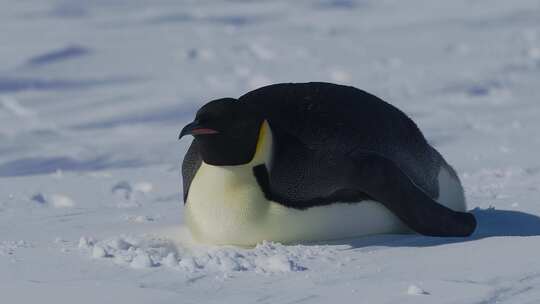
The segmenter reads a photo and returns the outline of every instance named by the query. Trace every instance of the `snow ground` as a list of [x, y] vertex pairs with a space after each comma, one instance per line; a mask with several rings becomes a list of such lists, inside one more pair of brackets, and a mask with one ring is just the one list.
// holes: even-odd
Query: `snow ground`
[[[539, 1], [467, 0], [450, 1], [344, 0], [294, 1], [104, 1], [30, 1], [2, 0], [0, 14], [0, 254], [0, 303], [275, 303], [326, 303], [332, 301], [365, 303], [540, 303], [540, 170], [539, 149], [540, 5]], [[411, 115], [429, 139], [458, 170], [466, 189], [469, 206], [479, 219], [479, 231], [467, 239], [441, 239], [418, 236], [377, 236], [331, 243], [288, 246], [266, 242], [253, 249], [191, 245], [182, 227], [179, 165], [189, 141], [175, 141], [179, 130], [201, 104], [216, 97], [236, 96], [267, 83], [311, 81], [317, 80], [351, 84], [382, 97]]]

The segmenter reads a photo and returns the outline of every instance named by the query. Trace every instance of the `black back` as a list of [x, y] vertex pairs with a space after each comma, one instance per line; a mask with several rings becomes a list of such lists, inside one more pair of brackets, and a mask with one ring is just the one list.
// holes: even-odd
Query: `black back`
[[[318, 82], [270, 85], [250, 92], [239, 98], [239, 102], [250, 103], [260, 110], [269, 123], [274, 135], [275, 145], [274, 159], [270, 173], [270, 183], [275, 192], [280, 193], [294, 201], [311, 201], [321, 198], [320, 204], [330, 203], [336, 198], [334, 194], [340, 190], [335, 188], [345, 184], [350, 178], [347, 173], [352, 170], [350, 161], [346, 156], [360, 150], [373, 152], [391, 160], [402, 170], [421, 188], [433, 198], [438, 197], [438, 186], [437, 177], [444, 160], [427, 142], [415, 123], [398, 109], [375, 96], [353, 87]], [[347, 196], [341, 200], [350, 201]]]

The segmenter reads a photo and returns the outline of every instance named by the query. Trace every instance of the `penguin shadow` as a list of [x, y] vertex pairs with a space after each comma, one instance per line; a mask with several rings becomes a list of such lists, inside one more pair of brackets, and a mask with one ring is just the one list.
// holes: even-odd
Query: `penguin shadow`
[[453, 237], [449, 238], [424, 236], [416, 234], [398, 235], [386, 235], [370, 236], [361, 238], [344, 240], [332, 242], [333, 245], [348, 245], [353, 248], [359, 248], [371, 246], [402, 247], [428, 247], [456, 243], [463, 243], [493, 237], [517, 237], [540, 236], [540, 217], [535, 215], [519, 211], [488, 209], [483, 209], [477, 208], [471, 211], [475, 216], [477, 220], [477, 230], [469, 237], [461, 238]]

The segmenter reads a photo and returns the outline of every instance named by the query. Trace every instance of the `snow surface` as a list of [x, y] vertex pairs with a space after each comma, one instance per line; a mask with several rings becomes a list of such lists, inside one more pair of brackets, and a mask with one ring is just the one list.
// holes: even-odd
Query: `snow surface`
[[[445, 1], [351, 0], [280, 1], [172, 1], [78, 0], [32, 1], [2, 0], [0, 14], [0, 292], [0, 303], [329, 303], [540, 303], [540, 134], [540, 5], [538, 1], [468, 0]], [[235, 97], [266, 83], [328, 81], [354, 85], [386, 99], [412, 116], [428, 138], [460, 172], [469, 204], [479, 221], [479, 230], [470, 238], [441, 239], [414, 235], [383, 235], [330, 243], [288, 246], [266, 242], [254, 248], [216, 247], [193, 244], [182, 225], [179, 166], [189, 140], [176, 141], [178, 132], [201, 104], [216, 97]]]

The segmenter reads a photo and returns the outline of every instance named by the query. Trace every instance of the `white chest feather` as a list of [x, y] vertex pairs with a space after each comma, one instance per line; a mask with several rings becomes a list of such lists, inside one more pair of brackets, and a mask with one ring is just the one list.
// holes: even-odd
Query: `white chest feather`
[[265, 240], [277, 241], [287, 243], [305, 241], [312, 241], [347, 238], [363, 235], [406, 231], [399, 220], [379, 203], [368, 201], [355, 204], [333, 204], [329, 206], [315, 207], [304, 210], [289, 208], [265, 198], [250, 168], [223, 168], [202, 164], [191, 186], [185, 212], [187, 224], [196, 240], [207, 243], [220, 244], [253, 245]]
[[271, 162], [272, 136], [269, 126], [265, 122], [262, 126], [254, 159], [249, 164], [238, 166], [213, 166], [203, 162], [192, 182], [188, 195], [185, 213], [185, 220], [194, 238], [202, 242], [216, 244], [229, 244], [247, 246], [254, 245], [265, 240], [287, 243], [341, 239], [381, 233], [401, 233], [409, 231], [398, 218], [379, 203], [372, 201], [365, 201], [353, 204], [340, 203], [301, 210], [286, 207], [276, 202], [266, 199], [257, 182], [252, 170], [255, 165], [266, 164], [268, 168]]

